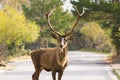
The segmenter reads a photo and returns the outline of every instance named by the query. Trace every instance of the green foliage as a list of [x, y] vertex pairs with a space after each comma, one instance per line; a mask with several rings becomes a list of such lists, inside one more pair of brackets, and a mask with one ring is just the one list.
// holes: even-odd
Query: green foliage
[[[111, 22], [111, 15], [109, 13], [105, 13], [104, 10], [101, 10], [101, 6], [103, 8], [103, 2], [101, 1], [100, 3], [102, 4], [98, 4], [94, 2], [92, 2], [89, 0], [79, 0], [79, 2], [73, 1], [70, 2], [75, 6], [77, 6], [78, 10], [81, 12], [82, 11], [82, 7], [86, 7], [89, 8], [89, 11], [86, 11], [84, 18], [85, 21], [88, 22], [94, 21], [100, 23], [104, 28], [108, 28], [106, 27], [110, 26]], [[74, 16], [76, 16], [76, 15], [75, 12], [72, 13], [75, 14]], [[104, 7], [105, 10], [107, 8], [105, 7]]]
[[51, 23], [55, 29], [56, 30], [61, 33], [64, 34], [71, 30], [73, 26], [72, 26], [74, 18], [69, 14], [66, 13], [68, 12], [63, 12], [61, 7], [57, 7], [59, 8], [55, 8], [55, 10], [53, 14], [51, 16]]
[[82, 10], [83, 7], [89, 7], [91, 5], [90, 0], [79, 0], [77, 1], [71, 0], [71, 3], [77, 7], [79, 9], [77, 10]]
[[80, 32], [86, 36], [86, 37], [91, 38], [94, 43], [95, 43], [100, 39], [104, 38], [104, 30], [101, 29], [100, 25], [94, 22], [90, 22], [88, 23], [80, 29]]
[[86, 13], [85, 18], [83, 18], [87, 21], [95, 21], [101, 24], [103, 29], [105, 30], [105, 34], [109, 35], [107, 36], [109, 37], [111, 34], [111, 38], [113, 39], [108, 38], [111, 40], [107, 41], [110, 42], [112, 40], [112, 42], [116, 47], [116, 48], [120, 49], [120, 45], [119, 42], [120, 44], [120, 39], [119, 35], [120, 31], [119, 32], [120, 24], [120, 14], [119, 16], [120, 12], [120, 2], [119, 4], [118, 0], [114, 1], [115, 2], [109, 1], [111, 2], [104, 0], [98, 0], [94, 2], [90, 2], [90, 0], [78, 0], [78, 2], [72, 1], [71, 1], [73, 5], [77, 6], [80, 12], [81, 10], [83, 9], [79, 8], [84, 6], [90, 9], [90, 11]]
[[8, 45], [9, 45], [9, 46], [14, 44], [15, 45], [20, 45], [26, 42], [32, 42], [36, 40], [39, 35], [39, 30], [40, 30], [38, 26], [33, 22], [26, 20], [25, 16], [21, 13], [20, 13], [14, 9], [13, 9], [10, 7], [6, 6], [4, 9], [0, 10], [0, 44], [4, 43]]
[[88, 48], [98, 50], [109, 51], [110, 47], [111, 49], [111, 44], [109, 38], [110, 40], [109, 36], [106, 35], [104, 31], [101, 27], [100, 25], [95, 22], [90, 22], [86, 24], [80, 29], [80, 31], [82, 35], [81, 40], [82, 38], [82, 42], [84, 39], [84, 43], [83, 41], [85, 47]]
[[[117, 48], [119, 49], [120, 45], [119, 43], [120, 43], [119, 31], [120, 23], [119, 24], [120, 20], [120, 14], [119, 16], [120, 12], [120, 6], [119, 2], [115, 1], [116, 2], [107, 2], [103, 0], [101, 0], [99, 4], [97, 6], [99, 7], [99, 11], [102, 11], [112, 16], [110, 16], [111, 18], [106, 19], [109, 20], [110, 20], [112, 25], [112, 32], [111, 36], [113, 37], [111, 37], [113, 41], [112, 42], [116, 47]], [[93, 10], [95, 10], [95, 6], [94, 8], [93, 6]], [[95, 2], [93, 5], [94, 6]]]
[[112, 36], [113, 40], [112, 41], [114, 45], [116, 45], [117, 48], [120, 48], [120, 27], [114, 27], [112, 30]]
[[23, 5], [23, 11], [24, 11], [27, 18], [34, 21], [42, 27], [47, 24], [45, 22], [45, 18], [44, 14], [45, 12], [50, 10], [50, 8], [54, 7], [52, 6], [57, 6], [55, 7], [60, 6], [58, 5], [62, 2], [59, 0], [51, 0], [53, 1], [47, 0], [30, 0], [30, 4], [31, 3], [29, 7], [25, 5]]
[[[62, 1], [60, 0], [30, 0], [31, 3], [29, 7], [28, 7], [25, 5], [23, 5], [23, 11], [24, 11], [27, 18], [31, 20], [36, 22], [36, 23], [40, 25], [41, 29], [41, 30], [40, 34], [42, 38], [43, 38], [47, 37], [48, 41], [52, 43], [55, 43], [55, 41], [53, 42], [51, 38], [50, 40], [50, 33], [51, 31], [49, 27], [48, 28], [48, 24], [46, 18], [44, 14], [46, 13], [44, 12], [49, 12], [54, 6], [54, 9], [50, 17], [50, 20], [51, 24], [55, 30], [61, 32], [59, 33], [64, 34], [72, 29], [72, 25], [71, 27], [73, 20], [74, 22], [74, 18], [69, 14], [68, 14], [67, 10], [66, 12], [63, 12], [62, 5]], [[41, 42], [42, 44], [42, 41]]]
[[12, 49], [7, 52], [6, 56], [20, 56], [29, 55], [30, 54], [30, 50], [27, 50], [23, 47], [25, 46], [20, 46], [22, 47], [16, 47]]

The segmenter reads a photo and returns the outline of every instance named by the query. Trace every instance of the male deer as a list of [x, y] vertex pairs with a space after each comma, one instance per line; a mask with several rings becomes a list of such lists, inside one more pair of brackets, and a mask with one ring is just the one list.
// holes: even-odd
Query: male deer
[[83, 10], [81, 14], [80, 14], [76, 8], [74, 9], [76, 10], [78, 15], [78, 19], [73, 27], [73, 28], [70, 32], [65, 34], [66, 35], [61, 35], [59, 32], [55, 31], [50, 22], [49, 17], [52, 12], [52, 10], [50, 10], [47, 14], [46, 12], [46, 16], [48, 23], [49, 26], [52, 31], [51, 36], [58, 41], [58, 45], [54, 48], [43, 48], [36, 50], [31, 53], [31, 57], [34, 65], [35, 71], [33, 75], [32, 76], [32, 80], [39, 80], [39, 74], [42, 70], [43, 69], [47, 71], [52, 71], [52, 76], [53, 80], [56, 80], [56, 72], [58, 72], [58, 80], [61, 80], [63, 73], [64, 70], [67, 65], [68, 61], [68, 40], [70, 39], [71, 35], [71, 34], [78, 23], [81, 17], [82, 16], [84, 15], [86, 8], [83, 8]]

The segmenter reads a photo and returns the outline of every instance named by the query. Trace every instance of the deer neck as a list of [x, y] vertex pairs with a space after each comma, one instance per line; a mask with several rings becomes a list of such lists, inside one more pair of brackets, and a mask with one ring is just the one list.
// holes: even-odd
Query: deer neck
[[59, 53], [59, 57], [60, 61], [64, 60], [66, 58], [68, 50], [68, 46], [67, 46], [62, 49], [60, 49]]
[[65, 63], [67, 62], [68, 56], [68, 46], [67, 46], [62, 49], [58, 47], [57, 48], [56, 56], [57, 58], [57, 62], [59, 66], [64, 67]]

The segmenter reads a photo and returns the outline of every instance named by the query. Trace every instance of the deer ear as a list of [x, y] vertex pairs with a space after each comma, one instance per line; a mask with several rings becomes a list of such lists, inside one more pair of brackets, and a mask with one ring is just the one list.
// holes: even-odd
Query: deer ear
[[73, 36], [74, 35], [69, 35], [69, 40], [72, 40]]
[[59, 35], [55, 33], [54, 33], [52, 30], [51, 35], [54, 39], [58, 39]]

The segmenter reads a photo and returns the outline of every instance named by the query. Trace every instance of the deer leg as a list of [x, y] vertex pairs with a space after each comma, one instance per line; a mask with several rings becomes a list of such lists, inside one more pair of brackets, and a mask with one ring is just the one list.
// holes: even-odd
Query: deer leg
[[58, 80], [61, 80], [63, 74], [63, 70], [59, 72], [58, 73]]
[[38, 69], [37, 71], [37, 68], [32, 76], [32, 80], [39, 80], [39, 75], [42, 70], [43, 69]]
[[38, 77], [39, 71], [35, 71], [33, 75], [32, 76], [32, 80], [38, 80]]
[[56, 80], [56, 71], [54, 69], [52, 72], [52, 76], [53, 80]]

